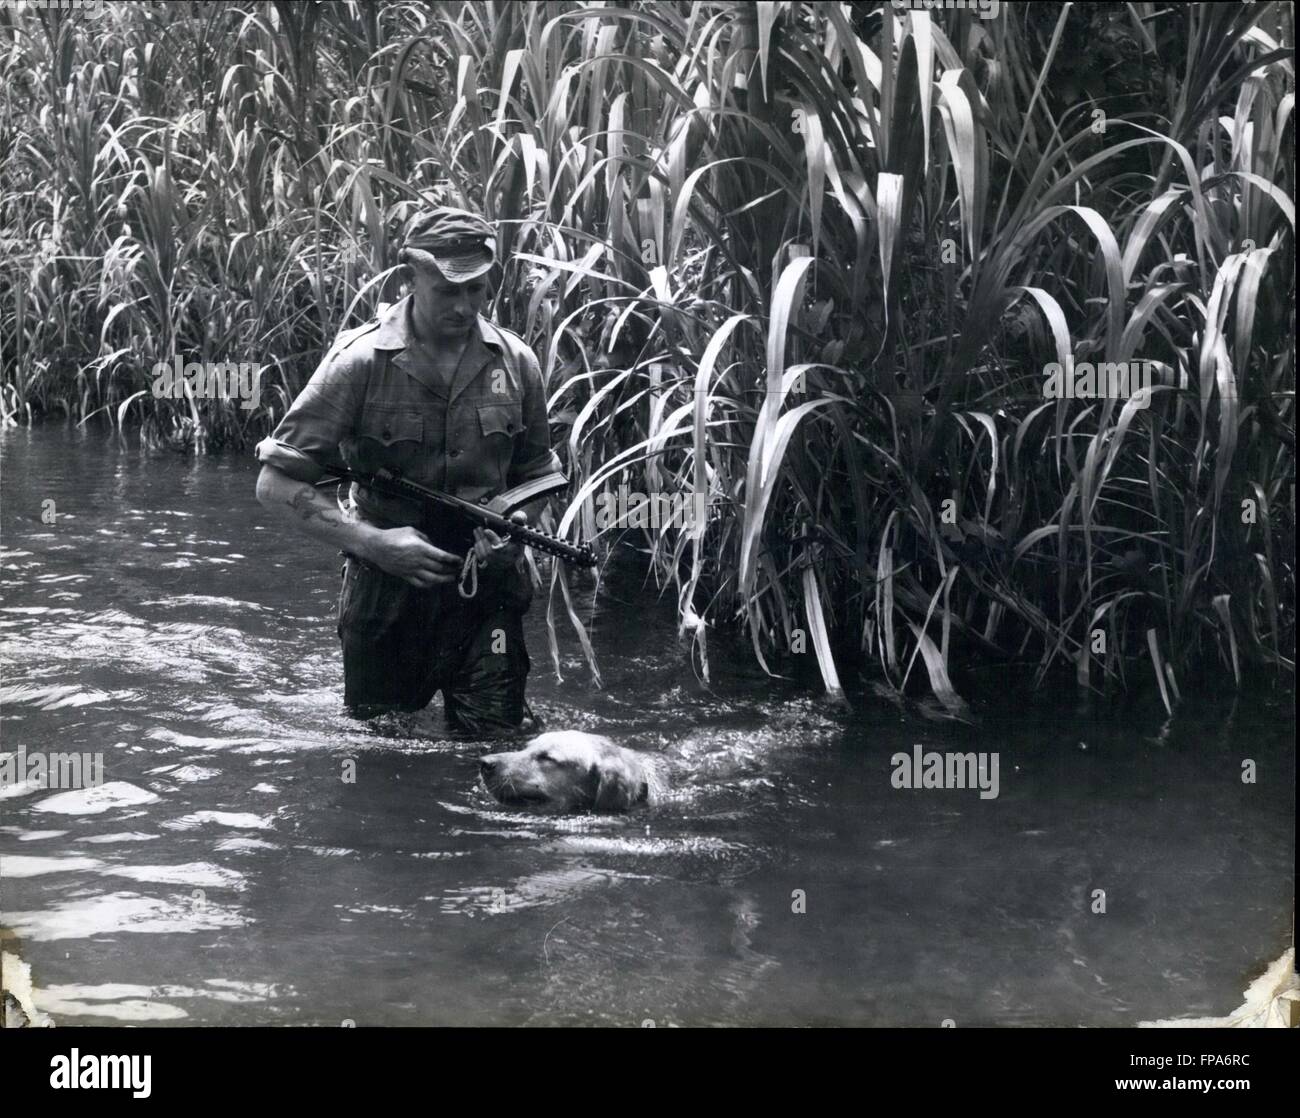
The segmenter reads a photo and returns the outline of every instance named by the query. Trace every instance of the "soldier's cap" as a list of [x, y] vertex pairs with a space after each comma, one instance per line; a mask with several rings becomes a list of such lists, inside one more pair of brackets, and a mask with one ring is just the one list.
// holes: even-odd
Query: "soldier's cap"
[[435, 265], [445, 278], [452, 283], [463, 283], [485, 274], [496, 260], [496, 241], [494, 228], [485, 219], [469, 211], [443, 206], [417, 215], [409, 223], [403, 241], [403, 248], [417, 255], [414, 262]]

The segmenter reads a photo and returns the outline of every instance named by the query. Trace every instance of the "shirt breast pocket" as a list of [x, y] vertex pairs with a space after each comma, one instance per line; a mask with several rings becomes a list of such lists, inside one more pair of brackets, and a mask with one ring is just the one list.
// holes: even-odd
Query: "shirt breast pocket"
[[485, 439], [495, 435], [504, 435], [511, 441], [523, 433], [522, 414], [522, 404], [518, 401], [480, 404], [477, 407], [481, 432]]
[[402, 472], [417, 462], [423, 443], [423, 417], [416, 412], [397, 411], [393, 412], [368, 412], [363, 416], [356, 436], [349, 445], [344, 443], [345, 460], [350, 458], [354, 469], [367, 473], [373, 473], [381, 468]]

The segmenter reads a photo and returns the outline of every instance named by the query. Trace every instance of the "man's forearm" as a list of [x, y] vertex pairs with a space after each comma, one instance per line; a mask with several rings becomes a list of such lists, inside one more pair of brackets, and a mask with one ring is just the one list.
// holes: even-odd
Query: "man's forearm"
[[370, 545], [379, 530], [363, 521], [345, 519], [332, 495], [310, 484], [296, 480], [275, 467], [264, 464], [258, 479], [256, 494], [259, 502], [282, 522], [292, 524], [300, 531], [337, 549], [349, 552], [361, 558], [368, 558]]

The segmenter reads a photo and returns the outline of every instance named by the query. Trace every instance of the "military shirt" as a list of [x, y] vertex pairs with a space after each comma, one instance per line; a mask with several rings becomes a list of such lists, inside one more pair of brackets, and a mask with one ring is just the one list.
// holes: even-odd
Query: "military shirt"
[[[306, 483], [320, 479], [322, 463], [341, 460], [350, 467], [366, 474], [382, 467], [399, 471], [410, 480], [469, 500], [484, 501], [529, 479], [560, 469], [560, 462], [551, 449], [543, 384], [538, 360], [523, 339], [479, 316], [449, 385], [440, 381], [432, 367], [420, 359], [410, 324], [411, 295], [394, 304], [381, 306], [376, 319], [340, 334], [271, 436], [257, 444], [257, 460]], [[419, 505], [353, 485], [352, 499], [361, 517], [379, 527], [424, 526]]]

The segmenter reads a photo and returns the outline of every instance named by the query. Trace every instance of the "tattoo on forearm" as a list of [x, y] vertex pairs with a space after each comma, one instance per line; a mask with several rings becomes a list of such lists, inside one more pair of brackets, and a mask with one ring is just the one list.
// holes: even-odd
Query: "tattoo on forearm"
[[299, 516], [305, 523], [315, 518], [330, 526], [338, 526], [343, 523], [340, 519], [329, 514], [325, 509], [320, 506], [318, 492], [313, 486], [305, 484], [295, 491], [287, 503]]

